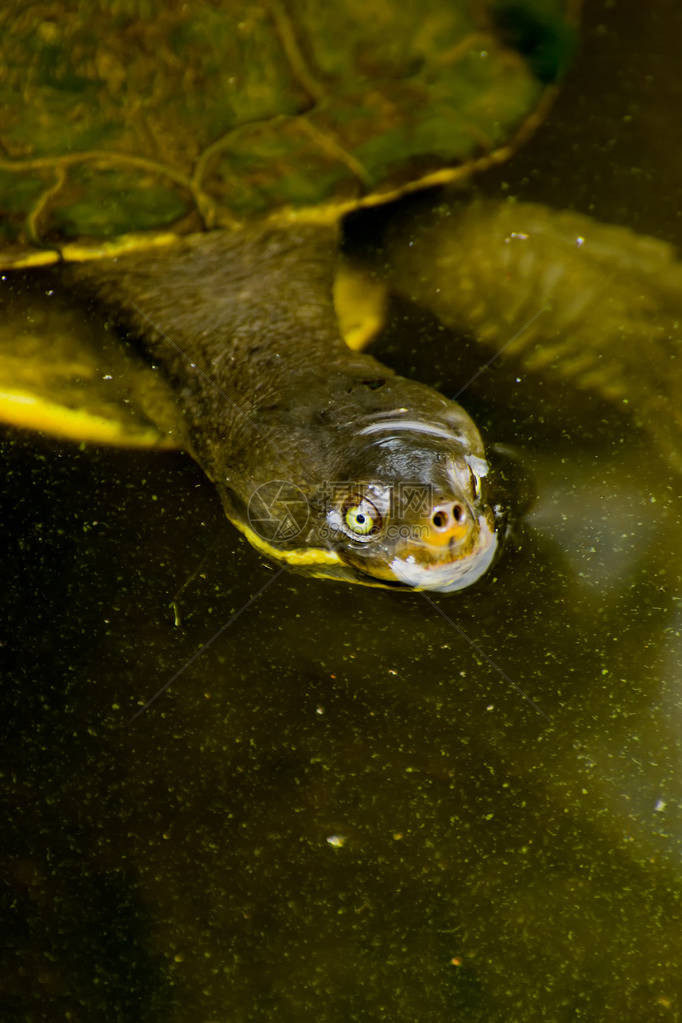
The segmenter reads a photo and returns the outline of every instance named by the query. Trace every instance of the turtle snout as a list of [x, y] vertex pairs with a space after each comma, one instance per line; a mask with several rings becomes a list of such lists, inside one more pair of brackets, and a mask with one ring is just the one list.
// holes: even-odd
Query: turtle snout
[[424, 532], [424, 539], [429, 546], [444, 547], [454, 543], [458, 544], [467, 539], [476, 527], [476, 521], [467, 503], [461, 499], [455, 499], [442, 502], [432, 508], [429, 516], [423, 524]]

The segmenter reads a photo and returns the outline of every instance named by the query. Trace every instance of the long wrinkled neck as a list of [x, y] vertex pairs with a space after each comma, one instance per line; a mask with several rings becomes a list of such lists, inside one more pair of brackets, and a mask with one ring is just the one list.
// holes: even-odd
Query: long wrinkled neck
[[239, 362], [239, 378], [249, 377], [248, 394], [253, 398], [274, 383], [282, 353], [286, 349], [287, 372], [344, 354], [346, 350], [338, 331], [332, 306], [332, 285], [336, 247], [336, 230], [331, 227], [305, 227], [284, 230], [220, 231], [194, 236], [177, 245], [85, 264], [72, 272], [95, 288], [100, 297], [118, 306], [126, 321], [144, 337], [146, 346], [177, 379], [184, 381], [195, 373], [209, 377], [217, 386], [234, 386], [234, 362]]
[[[335, 228], [305, 226], [233, 232], [217, 231], [193, 237], [171, 247], [88, 263], [68, 270], [75, 283], [118, 309], [122, 320], [172, 382], [186, 425], [189, 446], [208, 474], [216, 480], [226, 480], [243, 466], [296, 460], [301, 473], [301, 444], [294, 445], [296, 432], [311, 445], [315, 435], [310, 426], [317, 412], [347, 392], [346, 379], [376, 374], [377, 363], [368, 356], [353, 354], [342, 341], [333, 307], [332, 288], [338, 235]], [[253, 446], [258, 445], [260, 457], [254, 459]], [[282, 445], [289, 439], [291, 451]]]

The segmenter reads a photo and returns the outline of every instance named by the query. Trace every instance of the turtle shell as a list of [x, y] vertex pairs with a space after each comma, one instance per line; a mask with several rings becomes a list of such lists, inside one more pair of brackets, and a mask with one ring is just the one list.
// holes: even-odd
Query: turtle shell
[[407, 190], [454, 179], [508, 155], [511, 142], [531, 126], [550, 84], [558, 78], [571, 50], [573, 0], [300, 0], [218, 0], [188, 4], [175, 0], [100, 0], [87, 4], [6, 0], [0, 12], [0, 266], [35, 265], [138, 245], [142, 236], [159, 243], [179, 233], [243, 223], [263, 216], [334, 218], [357, 206], [383, 201]]

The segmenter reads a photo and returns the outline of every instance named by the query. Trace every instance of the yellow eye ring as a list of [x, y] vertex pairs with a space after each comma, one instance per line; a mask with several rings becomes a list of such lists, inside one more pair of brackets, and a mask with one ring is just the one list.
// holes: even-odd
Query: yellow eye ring
[[344, 513], [344, 521], [348, 529], [354, 534], [361, 537], [367, 537], [379, 528], [381, 521], [381, 517], [373, 503], [366, 498], [361, 498], [360, 500], [354, 499], [345, 506]]

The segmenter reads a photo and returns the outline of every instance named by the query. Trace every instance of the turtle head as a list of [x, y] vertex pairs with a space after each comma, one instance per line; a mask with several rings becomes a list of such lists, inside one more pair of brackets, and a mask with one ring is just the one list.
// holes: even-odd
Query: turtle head
[[370, 422], [358, 423], [354, 454], [346, 479], [338, 479], [327, 493], [323, 509], [324, 524], [317, 528], [346, 569], [360, 581], [452, 593], [473, 583], [488, 569], [497, 555], [504, 528], [503, 509], [491, 503], [489, 469], [480, 437], [472, 421], [455, 404], [437, 418], [422, 418], [403, 408], [373, 417]]
[[501, 505], [493, 503], [494, 484], [479, 432], [463, 409], [430, 389], [395, 377], [390, 380], [390, 398], [403, 383], [410, 391], [411, 403], [396, 405], [394, 401], [364, 412], [361, 396], [352, 395], [354, 413], [349, 416], [337, 405], [333, 420], [313, 431], [308, 426], [300, 435], [304, 449], [291, 455], [296, 445], [295, 428], [287, 435], [285, 455], [280, 447], [280, 467], [297, 465], [299, 474], [287, 479], [275, 477], [255, 487], [241, 513], [233, 503], [225, 509], [253, 543], [273, 558], [307, 574], [369, 585], [451, 592], [470, 586], [489, 568], [498, 554], [506, 528], [506, 515]]

